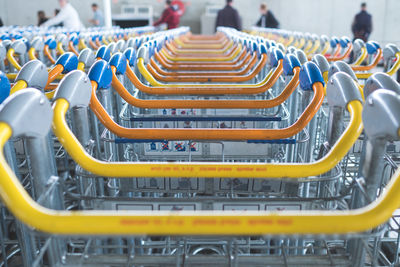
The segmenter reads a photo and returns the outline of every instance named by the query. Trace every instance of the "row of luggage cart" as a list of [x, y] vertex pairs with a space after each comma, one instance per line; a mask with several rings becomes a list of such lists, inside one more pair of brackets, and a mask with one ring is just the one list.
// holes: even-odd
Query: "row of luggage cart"
[[272, 29], [254, 28], [247, 32], [220, 27], [215, 35], [195, 35], [186, 27], [157, 32], [153, 27], [98, 29], [73, 32], [63, 28], [3, 27], [0, 31], [0, 238], [0, 266], [341, 266], [399, 266], [399, 239], [400, 173], [397, 169], [400, 149], [400, 86], [392, 77], [400, 67], [400, 50], [396, 45], [334, 37]]

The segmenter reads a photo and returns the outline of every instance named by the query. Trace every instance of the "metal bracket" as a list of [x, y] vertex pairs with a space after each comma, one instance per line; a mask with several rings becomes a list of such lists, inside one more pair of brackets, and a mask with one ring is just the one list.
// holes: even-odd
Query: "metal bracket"
[[4, 45], [2, 44], [4, 43], [0, 43], [0, 60], [5, 60], [6, 56], [6, 49]]
[[15, 41], [11, 44], [11, 48], [14, 49], [15, 53], [19, 54], [20, 55], [25, 54], [27, 51], [27, 47], [25, 43], [21, 40], [17, 40]]
[[400, 122], [400, 96], [393, 92], [385, 89], [378, 89], [370, 94], [366, 100], [363, 110], [362, 115], [365, 132], [369, 139], [385, 138], [386, 140], [393, 141], [400, 140], [399, 136]]
[[137, 56], [138, 58], [142, 58], [144, 59], [144, 63], [147, 64], [149, 60], [148, 56], [149, 52], [148, 54], [148, 48], [144, 46], [142, 46], [138, 49]]
[[123, 39], [119, 40], [116, 44], [118, 52], [119, 51], [121, 51], [121, 52], [125, 50], [126, 46], [126, 44], [125, 40], [121, 40]]
[[364, 41], [360, 39], [356, 39], [353, 43], [353, 52], [356, 57], [358, 57], [362, 51], [362, 48], [366, 46]]
[[295, 54], [299, 60], [302, 65], [306, 63], [308, 60], [306, 55], [303, 50], [299, 49], [297, 49], [295, 53]]
[[320, 41], [325, 44], [326, 43], [329, 41], [329, 37], [325, 35], [323, 35], [320, 37]]
[[286, 50], [285, 46], [281, 43], [278, 43], [277, 46], [277, 48], [283, 52], [287, 51]]
[[68, 39], [66, 35], [64, 34], [59, 34], [57, 37], [57, 41], [61, 43], [63, 46], [64, 47], [68, 45]]
[[136, 42], [135, 38], [132, 37], [128, 39], [127, 44], [127, 48], [135, 48], [136, 44]]
[[0, 121], [4, 122], [12, 128], [13, 137], [43, 137], [47, 135], [51, 126], [53, 116], [53, 112], [50, 103], [44, 94], [39, 91], [38, 89], [28, 88], [19, 91], [7, 98], [0, 107]]
[[41, 61], [37, 60], [32, 60], [25, 64], [21, 69], [18, 74], [16, 78], [16, 81], [21, 80], [26, 82], [28, 87], [37, 88], [35, 89], [43, 90], [45, 87], [47, 83], [48, 79], [48, 73], [47, 68]]
[[44, 42], [42, 38], [40, 37], [35, 37], [32, 42], [31, 44], [31, 48], [32, 47], [37, 51], [43, 51], [44, 47]]
[[343, 72], [337, 72], [330, 78], [328, 83], [326, 92], [327, 96], [327, 100], [330, 106], [339, 107], [345, 109], [348, 103], [354, 100], [358, 100], [362, 103], [363, 101], [357, 86], [354, 81], [347, 73]]
[[329, 63], [326, 58], [326, 57], [320, 54], [318, 54], [313, 56], [312, 61], [313, 62], [318, 66], [322, 73], [326, 73], [324, 72], [329, 71], [329, 67], [330, 67]]
[[66, 75], [61, 81], [59, 85], [55, 94], [54, 99], [64, 99], [68, 101], [70, 105], [70, 108], [75, 107], [87, 107], [89, 104], [91, 98], [92, 88], [90, 81], [87, 75], [83, 72], [79, 70], [75, 70]]
[[333, 75], [338, 72], [344, 72], [348, 74], [354, 81], [358, 82], [358, 80], [354, 72], [348, 64], [343, 61], [337, 61], [333, 63], [332, 64], [329, 69], [328, 74], [328, 79], [330, 80]]
[[8, 50], [12, 43], [12, 41], [7, 39], [8, 40], [3, 40], [2, 43], [6, 49], [7, 50]]
[[287, 53], [290, 54], [295, 54], [297, 50], [297, 48], [293, 46], [289, 46], [287, 49]]
[[376, 73], [369, 77], [365, 83], [364, 89], [364, 95], [366, 99], [372, 92], [373, 92], [378, 89], [386, 89], [394, 92], [399, 95], [400, 95], [400, 86], [392, 77], [385, 73]]
[[84, 63], [85, 65], [85, 67], [90, 68], [94, 63], [96, 59], [95, 60], [95, 56], [93, 52], [90, 48], [84, 48], [80, 53], [78, 59], [78, 61]]
[[113, 54], [117, 52], [118, 52], [118, 48], [115, 42], [113, 42], [109, 44], [108, 47], [108, 48], [111, 52], [111, 54]]
[[383, 50], [383, 54], [384, 62], [387, 62], [393, 59], [396, 55], [396, 53], [400, 52], [399, 48], [394, 44], [387, 44]]

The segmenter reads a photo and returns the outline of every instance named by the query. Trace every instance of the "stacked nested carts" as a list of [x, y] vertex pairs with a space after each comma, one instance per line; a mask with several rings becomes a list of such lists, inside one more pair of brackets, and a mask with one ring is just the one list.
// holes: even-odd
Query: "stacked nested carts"
[[82, 32], [9, 27], [0, 29], [0, 89], [3, 103], [0, 108], [0, 196], [2, 200], [0, 241], [2, 266], [203, 266], [207, 264], [222, 266], [393, 266], [399, 263], [398, 209], [400, 198], [396, 191], [400, 182], [397, 172], [400, 107], [399, 84], [391, 78], [400, 66], [400, 51], [392, 43], [382, 48], [376, 43], [284, 31], [254, 28], [249, 34], [222, 27], [212, 36], [193, 35], [187, 27], [155, 33], [152, 27], [127, 29], [89, 30]]

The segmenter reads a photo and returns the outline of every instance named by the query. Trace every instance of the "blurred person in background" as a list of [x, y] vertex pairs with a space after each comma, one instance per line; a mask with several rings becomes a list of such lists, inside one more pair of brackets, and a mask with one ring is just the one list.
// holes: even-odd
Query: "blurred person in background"
[[[54, 16], [56, 16], [60, 13], [60, 9], [55, 9], [54, 12]], [[62, 22], [56, 25], [53, 26], [57, 27], [63, 27], [63, 23]]]
[[167, 28], [169, 29], [173, 29], [178, 27], [180, 22], [180, 16], [179, 16], [177, 7], [173, 6], [171, 0], [166, 0], [166, 6], [160, 18], [160, 19], [155, 22], [154, 22], [153, 26], [157, 26], [164, 23], [167, 24]]
[[37, 14], [38, 18], [38, 26], [40, 26], [49, 19], [46, 16], [44, 11], [42, 10], [40, 10], [40, 12], [39, 10]]
[[372, 17], [367, 11], [367, 7], [366, 3], [362, 3], [361, 6], [361, 11], [357, 14], [356, 14], [351, 28], [354, 36], [354, 40], [358, 39], [362, 39], [365, 42], [367, 42], [370, 35], [372, 31]]
[[104, 16], [102, 12], [99, 8], [97, 4], [95, 3], [93, 3], [92, 6], [93, 14], [93, 18], [90, 20], [89, 21], [93, 26], [98, 27], [104, 27], [105, 23], [104, 18]]
[[83, 28], [83, 26], [80, 20], [78, 13], [75, 9], [69, 2], [68, 0], [58, 0], [60, 7], [60, 12], [54, 17], [42, 24], [43, 27], [46, 27], [55, 26], [63, 22], [63, 26], [67, 28], [74, 29], [79, 29]]
[[260, 6], [260, 10], [261, 16], [257, 23], [256, 22], [256, 26], [264, 28], [279, 28], [279, 23], [278, 21], [273, 14], [268, 8], [268, 6], [264, 3], [263, 2]]
[[55, 9], [54, 12], [54, 16], [56, 16], [60, 13], [60, 9]]
[[233, 3], [233, 1], [231, 0], [227, 0], [226, 2], [226, 6], [218, 12], [217, 18], [216, 21], [216, 28], [221, 26], [226, 27], [230, 27], [240, 31], [242, 28], [240, 17], [238, 11], [234, 8], [232, 7]]

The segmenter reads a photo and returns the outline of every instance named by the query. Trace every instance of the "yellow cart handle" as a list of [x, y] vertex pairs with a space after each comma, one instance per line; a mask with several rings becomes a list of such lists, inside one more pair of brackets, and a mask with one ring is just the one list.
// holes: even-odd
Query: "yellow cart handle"
[[353, 101], [348, 104], [348, 108], [351, 117], [349, 125], [337, 142], [325, 156], [319, 160], [315, 162], [303, 164], [294, 163], [286, 164], [267, 164], [259, 163], [255, 164], [247, 163], [192, 163], [188, 164], [184, 163], [148, 163], [106, 162], [95, 159], [88, 154], [71, 131], [68, 126], [65, 119], [65, 115], [69, 107], [69, 103], [64, 99], [57, 99], [54, 104], [53, 131], [70, 156], [84, 169], [96, 175], [112, 177], [185, 177], [192, 178], [199, 177], [214, 178], [218, 177], [229, 178], [279, 178], [283, 177], [290, 178], [296, 178], [305, 177], [323, 174], [334, 168], [347, 153], [356, 141], [361, 133], [363, 128], [361, 120], [361, 114], [362, 106], [359, 101]]
[[[400, 195], [398, 191], [400, 184], [400, 169], [396, 172], [388, 185], [376, 201], [361, 209], [346, 211], [309, 211], [257, 212], [249, 211], [243, 212], [227, 211], [221, 212], [193, 211], [101, 211], [97, 210], [85, 211], [67, 211], [51, 210], [41, 206], [33, 200], [25, 190], [5, 160], [3, 152], [4, 145], [12, 135], [12, 127], [1, 121], [0, 126], [0, 186], [0, 197], [7, 208], [22, 222], [39, 231], [55, 234], [120, 235], [126, 234], [169, 235], [242, 235], [283, 234], [341, 234], [365, 231], [374, 228], [388, 220], [400, 204]], [[151, 167], [162, 169], [170, 168], [174, 165], [186, 168], [183, 172], [197, 172], [187, 164], [159, 164], [159, 167]], [[357, 109], [361, 109], [361, 103], [350, 103], [348, 107], [352, 115], [353, 122]], [[68, 102], [61, 100], [56, 106], [68, 107]], [[231, 164], [223, 164], [221, 168], [229, 168]], [[168, 173], [163, 172], [162, 177], [170, 176]], [[202, 164], [206, 170], [209, 164]], [[246, 172], [246, 166], [240, 167]], [[151, 166], [152, 164], [141, 164]], [[306, 168], [311, 169], [311, 165]]]
[[57, 47], [57, 49], [60, 54], [61, 55], [65, 54], [65, 49], [64, 51], [63, 44], [60, 42], [58, 42]]
[[204, 57], [175, 57], [171, 56], [163, 47], [160, 51], [168, 60], [175, 61], [189, 62], [194, 61], [201, 61], [208, 62], [221, 61], [225, 62], [226, 61], [231, 61], [237, 57], [240, 53], [242, 51], [242, 47], [240, 43], [235, 49], [235, 51], [230, 56], [226, 57], [214, 57], [210, 58]]
[[12, 48], [10, 48], [7, 52], [6, 56], [8, 61], [9, 61], [10, 64], [18, 70], [21, 70], [22, 67], [21, 66], [15, 58], [14, 56], [15, 54], [15, 50]]
[[[237, 84], [239, 83], [233, 84], [202, 84], [190, 83], [170, 84], [166, 84], [158, 82], [151, 74], [146, 67], [143, 58], [139, 58], [137, 61], [137, 66], [142, 76], [153, 86], [159, 87], [178, 88], [186, 87], [205, 88], [252, 88], [259, 87], [266, 83], [269, 79], [271, 75], [271, 72], [260, 82], [256, 84]], [[282, 61], [284, 60], [279, 60], [278, 64], [277, 69], [282, 66]]]
[[31, 47], [28, 51], [28, 55], [30, 60], [37, 60], [36, 53], [36, 51], [34, 47]]
[[395, 63], [389, 71], [387, 71], [387, 74], [391, 76], [395, 74], [398, 70], [400, 67], [400, 52], [397, 52], [396, 55], [396, 61]]
[[356, 60], [352, 66], [360, 66], [365, 59], [368, 55], [366, 47], [362, 47], [361, 49], [361, 53], [360, 55]]

